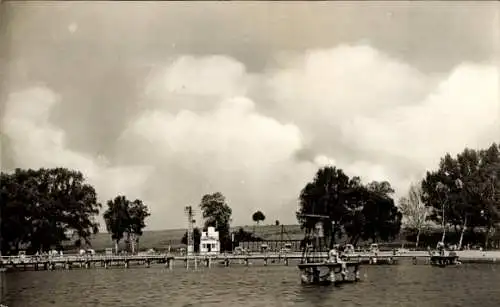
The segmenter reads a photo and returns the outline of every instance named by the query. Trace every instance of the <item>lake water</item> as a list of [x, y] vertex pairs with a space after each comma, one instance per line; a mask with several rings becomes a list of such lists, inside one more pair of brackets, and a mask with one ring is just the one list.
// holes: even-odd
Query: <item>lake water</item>
[[482, 265], [465, 264], [459, 267], [438, 268], [425, 265], [412, 265], [408, 263], [393, 266], [362, 266], [361, 271], [362, 282], [335, 287], [304, 286], [300, 284], [297, 266], [290, 266], [220, 267], [205, 269], [201, 271], [186, 271], [178, 267], [173, 271], [168, 271], [161, 266], [148, 268], [72, 270], [2, 273], [2, 303], [10, 307], [79, 306], [140, 306], [173, 307], [183, 306], [198, 307], [218, 306], [245, 307], [291, 306], [298, 307], [312, 306], [316, 307], [329, 306], [465, 306], [500, 307], [500, 265]]

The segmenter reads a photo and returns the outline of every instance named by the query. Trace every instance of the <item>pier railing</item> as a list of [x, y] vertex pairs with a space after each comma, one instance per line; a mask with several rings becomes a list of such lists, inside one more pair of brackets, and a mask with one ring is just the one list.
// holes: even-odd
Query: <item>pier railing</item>
[[[189, 259], [205, 259], [209, 258], [213, 260], [222, 260], [229, 259], [234, 260], [257, 259], [268, 259], [272, 260], [287, 259], [302, 259], [302, 252], [296, 252], [281, 253], [277, 252], [269, 252], [267, 253], [236, 254], [228, 253], [213, 255], [194, 254], [190, 255], [178, 255], [166, 253], [142, 255], [104, 255], [100, 254], [90, 255], [67, 255], [45, 256], [31, 256], [27, 255], [19, 256], [2, 256], [1, 260], [3, 264], [13, 263], [15, 264], [20, 263], [69, 262], [88, 262], [111, 261], [158, 261], [166, 259], [182, 260]], [[370, 257], [374, 255], [373, 253], [356, 253], [347, 255], [349, 258], [359, 257]], [[381, 252], [377, 254], [380, 257], [406, 257], [403, 255], [395, 255], [390, 252]], [[317, 254], [316, 258], [327, 258], [327, 252]], [[422, 252], [422, 256], [429, 255], [425, 252]]]
[[[18, 264], [53, 263], [59, 263], [70, 262], [74, 263], [83, 262], [118, 262], [122, 261], [153, 262], [161, 262], [168, 259], [180, 261], [184, 260], [201, 259], [206, 259], [210, 258], [212, 261], [227, 260], [256, 260], [254, 259], [282, 260], [286, 259], [293, 260], [298, 260], [302, 258], [302, 252], [289, 252], [285, 253], [273, 252], [265, 253], [237, 254], [226, 253], [224, 254], [210, 255], [197, 254], [187, 255], [177, 255], [169, 253], [164, 253], [141, 255], [106, 255], [102, 254], [88, 255], [74, 255], [40, 256], [31, 255], [15, 256], [1, 256], [0, 259], [3, 265]], [[401, 254], [392, 252], [379, 251], [376, 255], [379, 258], [386, 258], [390, 257], [394, 259], [405, 258], [425, 258], [429, 257], [429, 251], [413, 251]], [[490, 251], [486, 252], [474, 251], [457, 251], [456, 253], [461, 259], [466, 258], [476, 259], [477, 258], [492, 258], [500, 259], [500, 251]], [[344, 255], [351, 259], [360, 258], [368, 259], [376, 254], [368, 252], [361, 253], [352, 253]], [[315, 258], [327, 258], [327, 252], [319, 253]]]

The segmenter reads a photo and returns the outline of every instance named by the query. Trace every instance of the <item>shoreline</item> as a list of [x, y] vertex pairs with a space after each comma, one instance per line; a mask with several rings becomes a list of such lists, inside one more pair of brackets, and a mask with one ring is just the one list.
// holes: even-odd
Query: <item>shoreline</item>
[[[460, 259], [495, 259], [500, 262], [500, 250], [478, 251], [480, 250], [466, 250], [464, 251], [454, 251]], [[429, 255], [428, 251], [409, 251], [400, 255], [405, 256], [414, 257], [412, 256], [421, 257], [427, 256]], [[385, 252], [381, 252], [381, 256]]]
[[[176, 267], [181, 263], [180, 267], [201, 267], [203, 262], [208, 267], [221, 265], [228, 266], [247, 264], [260, 266], [279, 265], [294, 266], [300, 262], [301, 253], [278, 254], [256, 253], [249, 255], [238, 255], [224, 254], [208, 256], [200, 255], [185, 256], [162, 254], [143, 256], [106, 256], [102, 255], [85, 258], [68, 255], [38, 262], [17, 260], [15, 265], [4, 260], [1, 272], [18, 271], [31, 271], [30, 267], [35, 270], [53, 270], [57, 267], [70, 270], [72, 266], [76, 268], [116, 267], [143, 266], [148, 267], [152, 264], [161, 264], [170, 269], [177, 263]], [[408, 251], [404, 253], [395, 255], [392, 251], [379, 251], [376, 256], [372, 253], [353, 253], [349, 255], [347, 261], [362, 261], [362, 266], [383, 265], [398, 265], [404, 263], [413, 263], [413, 265], [429, 265], [429, 251]], [[464, 264], [500, 264], [500, 251], [456, 251], [459, 261]], [[376, 258], [380, 261], [372, 263], [372, 258]], [[327, 258], [326, 253], [320, 257]]]

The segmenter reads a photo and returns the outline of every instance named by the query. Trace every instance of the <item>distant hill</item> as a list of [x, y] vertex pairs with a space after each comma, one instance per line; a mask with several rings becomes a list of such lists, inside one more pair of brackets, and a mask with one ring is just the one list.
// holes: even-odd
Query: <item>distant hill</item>
[[[165, 250], [170, 246], [174, 248], [182, 246], [181, 240], [187, 229], [173, 229], [169, 230], [145, 231], [140, 240], [138, 249], [143, 250], [153, 248], [160, 251]], [[261, 225], [257, 226], [242, 226], [234, 227], [230, 230], [237, 231], [240, 227], [248, 232], [253, 233], [264, 240], [280, 240], [283, 226], [283, 240], [303, 240], [304, 234], [299, 225]], [[106, 248], [114, 247], [110, 234], [106, 233], [100, 233], [91, 239], [92, 247], [97, 251], [102, 251]], [[439, 227], [429, 229], [422, 234], [421, 239], [421, 246], [435, 246], [436, 242], [440, 240], [442, 231]], [[414, 246], [414, 238], [409, 241], [408, 232], [403, 229], [401, 234], [395, 240], [388, 242], [379, 242], [380, 246], [393, 247], [397, 247], [402, 245], [409, 246]], [[450, 242], [458, 242], [458, 233], [452, 232], [447, 232], [447, 240]], [[361, 240], [357, 246], [369, 245], [372, 241], [365, 241]], [[490, 239], [500, 241], [500, 234], [496, 234]], [[348, 238], [344, 237], [337, 241], [339, 244], [345, 242]], [[124, 242], [121, 242], [120, 249], [126, 248]]]
[[[187, 229], [173, 229], [169, 230], [145, 231], [141, 237], [139, 245], [140, 250], [153, 248], [157, 250], [162, 250], [167, 249], [169, 245], [173, 247], [181, 245], [181, 240]], [[240, 227], [247, 231], [253, 233], [255, 229], [255, 235], [265, 240], [280, 240], [282, 228], [283, 226], [283, 240], [299, 240], [303, 239], [304, 235], [299, 225], [260, 225], [258, 226], [242, 226], [234, 227], [230, 230], [237, 231]], [[113, 247], [114, 243], [111, 239], [110, 233], [100, 233], [90, 240], [93, 248], [98, 251], [106, 248]], [[119, 246], [124, 247], [125, 246], [123, 242]]]

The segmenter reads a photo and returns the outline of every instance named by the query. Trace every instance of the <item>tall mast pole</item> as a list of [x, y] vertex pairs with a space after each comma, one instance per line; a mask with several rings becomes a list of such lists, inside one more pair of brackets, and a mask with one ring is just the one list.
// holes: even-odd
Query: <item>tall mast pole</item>
[[284, 229], [284, 225], [281, 225], [280, 238], [280, 242], [281, 248], [284, 248], [283, 235]]
[[186, 206], [185, 208], [185, 212], [187, 216], [188, 220], [187, 237], [187, 255], [192, 255], [194, 252], [194, 247], [193, 228], [193, 213], [192, 206]]

